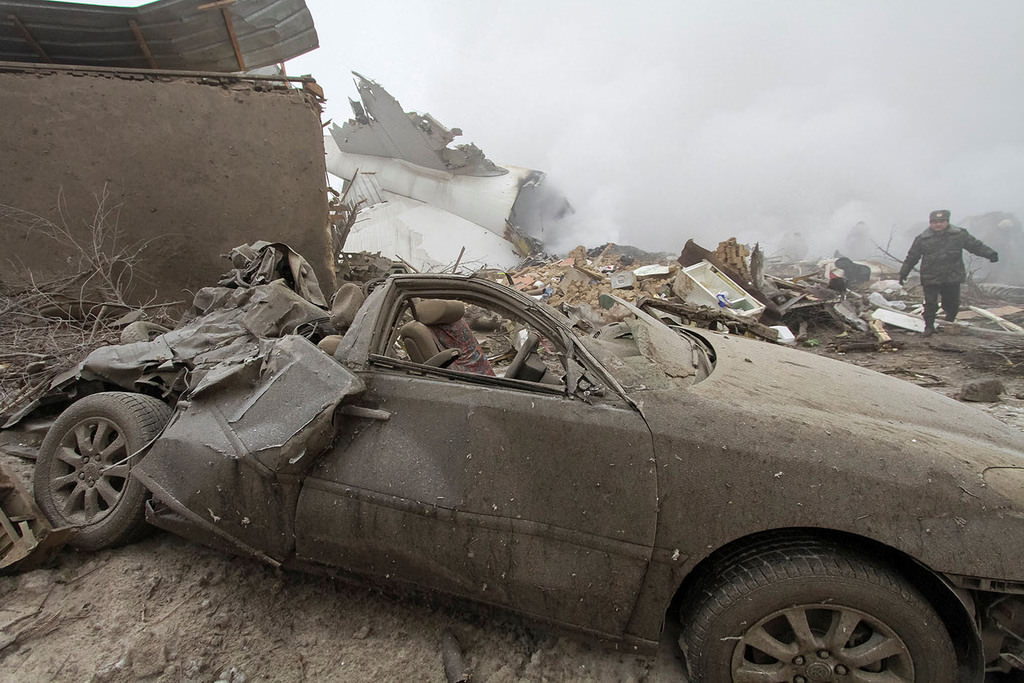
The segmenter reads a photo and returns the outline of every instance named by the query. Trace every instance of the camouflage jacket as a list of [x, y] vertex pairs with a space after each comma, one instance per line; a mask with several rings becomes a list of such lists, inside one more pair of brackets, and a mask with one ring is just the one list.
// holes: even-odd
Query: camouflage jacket
[[905, 279], [917, 263], [921, 260], [920, 277], [922, 285], [935, 285], [953, 283], [963, 283], [966, 279], [966, 273], [962, 257], [962, 250], [990, 259], [996, 256], [996, 252], [961, 227], [950, 225], [947, 229], [937, 232], [928, 227], [914, 239], [900, 270], [900, 278]]

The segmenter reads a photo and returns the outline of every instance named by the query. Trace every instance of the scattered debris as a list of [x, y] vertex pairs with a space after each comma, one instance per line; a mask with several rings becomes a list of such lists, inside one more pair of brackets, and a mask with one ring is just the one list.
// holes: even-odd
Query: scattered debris
[[1024, 328], [1001, 317], [990, 311], [974, 306], [969, 306], [968, 309], [987, 319], [997, 323], [1002, 329], [1019, 334], [1024, 335]]
[[31, 494], [14, 473], [10, 472], [0, 461], [0, 573], [21, 572], [47, 565], [63, 545], [71, 531], [69, 528], [54, 529], [38, 507]]
[[545, 181], [544, 172], [493, 163], [474, 143], [450, 145], [463, 130], [444, 126], [431, 115], [404, 111], [400, 103], [379, 84], [355, 72], [359, 101], [350, 100], [354, 117], [340, 125], [333, 125], [324, 141], [329, 172], [348, 181], [343, 201], [358, 212], [345, 231], [344, 247], [349, 251], [379, 252], [410, 264], [417, 271], [459, 268], [466, 272], [485, 267], [511, 268], [525, 256], [541, 252], [543, 236], [557, 233], [560, 221], [574, 213], [566, 198]]
[[999, 401], [999, 396], [1005, 391], [1004, 386], [1000, 380], [996, 379], [983, 379], [968, 382], [963, 385], [958, 395], [959, 400], [971, 402], [987, 402], [989, 403]]

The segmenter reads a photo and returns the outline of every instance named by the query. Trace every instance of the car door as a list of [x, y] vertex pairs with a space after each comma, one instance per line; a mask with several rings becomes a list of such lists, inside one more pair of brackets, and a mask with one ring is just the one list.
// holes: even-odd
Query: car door
[[358, 402], [366, 417], [356, 419], [306, 479], [298, 508], [296, 549], [301, 558], [459, 594], [602, 633], [617, 634], [625, 629], [652, 551], [657, 513], [657, 486], [650, 432], [637, 410], [611, 391], [588, 402], [566, 395], [564, 389], [423, 367], [377, 355], [360, 376], [368, 388]]

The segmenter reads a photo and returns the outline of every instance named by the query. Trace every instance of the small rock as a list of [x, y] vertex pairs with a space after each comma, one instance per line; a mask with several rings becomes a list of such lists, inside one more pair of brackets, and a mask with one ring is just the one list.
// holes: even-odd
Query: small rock
[[359, 640], [364, 640], [370, 635], [371, 629], [368, 625], [364, 625], [352, 635], [353, 638]]
[[198, 678], [205, 668], [205, 661], [201, 658], [189, 660], [182, 668], [182, 673], [185, 678]]
[[56, 571], [52, 570], [44, 570], [42, 569], [29, 572], [25, 574], [21, 575], [18, 588], [19, 593], [28, 594], [42, 593], [50, 590], [55, 581]]
[[216, 683], [245, 683], [246, 677], [242, 671], [236, 667], [232, 666], [224, 669], [218, 676]]
[[114, 663], [105, 666], [94, 672], [90, 680], [96, 683], [103, 683], [112, 679], [126, 668], [127, 663], [126, 659], [122, 659]]
[[167, 666], [167, 654], [165, 646], [157, 635], [149, 632], [143, 632], [136, 639], [129, 649], [126, 658], [134, 678], [145, 678], [154, 676], [162, 672]]
[[981, 402], [996, 402], [1000, 400], [998, 396], [1004, 392], [1004, 385], [997, 379], [972, 380], [963, 385], [957, 397], [960, 401]]

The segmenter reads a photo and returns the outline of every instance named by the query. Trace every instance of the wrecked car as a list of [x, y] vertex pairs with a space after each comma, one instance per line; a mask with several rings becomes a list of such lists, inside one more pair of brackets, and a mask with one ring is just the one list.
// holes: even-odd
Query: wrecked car
[[[130, 541], [148, 524], [283, 568], [351, 572], [380, 582], [456, 594], [647, 651], [655, 647], [670, 609], [682, 620], [680, 643], [693, 681], [980, 681], [984, 672], [1021, 669], [1024, 656], [1024, 438], [983, 413], [911, 384], [846, 364], [728, 334], [675, 326], [621, 301], [633, 316], [593, 335], [581, 334], [556, 310], [502, 285], [477, 276], [394, 274], [369, 292], [346, 333], [318, 346], [297, 333], [236, 346], [178, 392], [155, 391], [152, 381], [97, 381], [58, 416], [39, 449], [35, 482], [37, 500], [55, 525], [75, 527], [78, 547], [98, 548]], [[481, 329], [507, 331], [509, 348], [479, 342]]]

